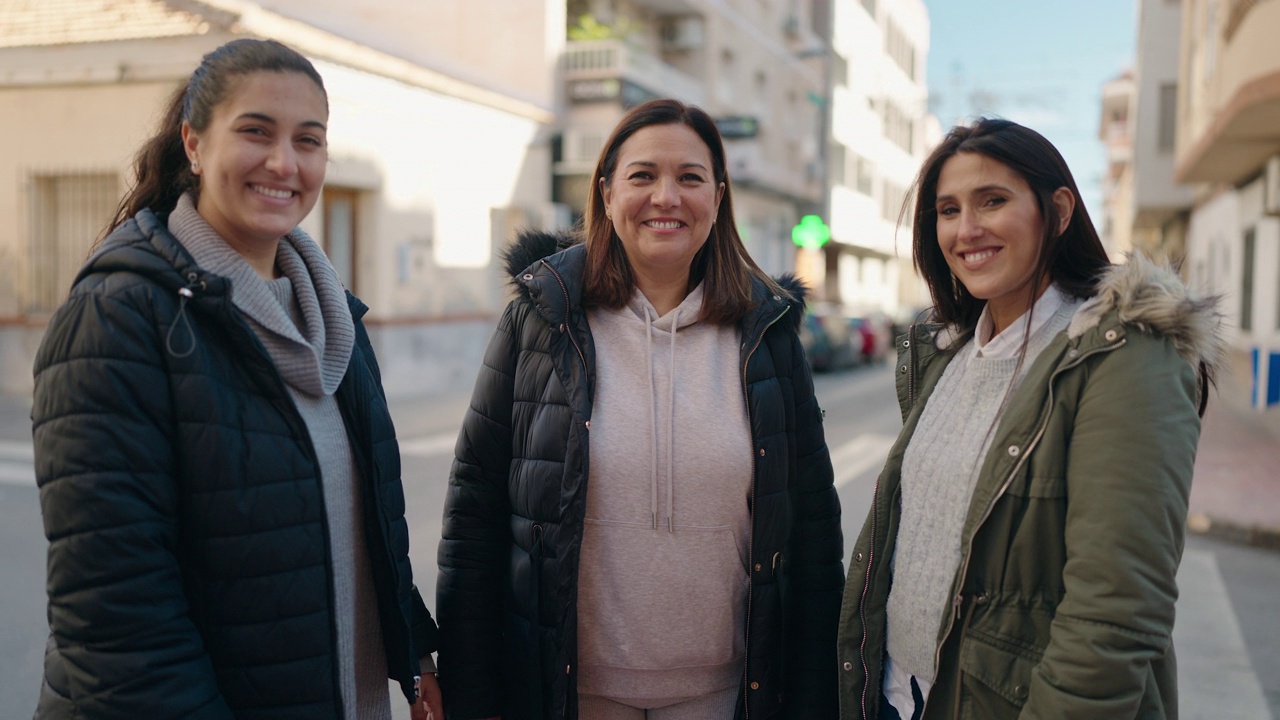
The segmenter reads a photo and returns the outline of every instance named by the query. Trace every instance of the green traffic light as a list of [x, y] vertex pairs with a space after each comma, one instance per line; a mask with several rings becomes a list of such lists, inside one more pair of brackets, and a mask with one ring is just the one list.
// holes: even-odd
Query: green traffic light
[[826, 225], [818, 215], [804, 215], [799, 223], [792, 228], [792, 239], [794, 244], [799, 247], [809, 249], [819, 248], [826, 244], [831, 238], [830, 228]]

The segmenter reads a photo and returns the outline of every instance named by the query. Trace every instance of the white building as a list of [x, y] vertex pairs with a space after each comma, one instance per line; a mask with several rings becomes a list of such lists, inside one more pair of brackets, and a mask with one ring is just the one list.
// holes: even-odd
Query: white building
[[1107, 165], [1103, 178], [1102, 196], [1103, 200], [1102, 216], [1099, 228], [1101, 239], [1110, 257], [1117, 258], [1133, 249], [1133, 128], [1131, 114], [1135, 91], [1133, 72], [1126, 70], [1103, 86], [1099, 137], [1106, 151]]
[[558, 218], [551, 200], [551, 141], [557, 106], [553, 69], [563, 46], [565, 21], [563, 0], [504, 0], [470, 4], [442, 0], [372, 0], [358, 4], [323, 0], [40, 0], [0, 0], [0, 361], [0, 390], [29, 389], [31, 358], [49, 314], [65, 296], [73, 275], [130, 181], [132, 155], [151, 131], [167, 95], [196, 68], [202, 54], [235, 37], [275, 38], [311, 57], [325, 80], [330, 100], [330, 160], [324, 196], [303, 226], [322, 242], [348, 286], [372, 307], [367, 319], [389, 386], [408, 392], [470, 385], [475, 361], [506, 298], [494, 257], [516, 226], [553, 224]]
[[834, 0], [833, 46], [834, 52], [831, 133], [831, 184], [829, 204], [832, 249], [828, 251], [827, 278], [837, 289], [827, 294], [853, 312], [877, 310], [892, 314], [928, 303], [927, 294], [912, 268], [912, 207], [908, 195], [922, 161], [940, 137], [937, 120], [928, 113], [926, 71], [930, 32], [928, 13], [923, 0]]
[[1176, 178], [1196, 186], [1187, 236], [1187, 269], [1193, 282], [1225, 296], [1230, 337], [1236, 349], [1236, 372], [1246, 377], [1256, 372], [1255, 405], [1262, 406], [1280, 403], [1280, 44], [1276, 43], [1275, 29], [1280, 27], [1280, 1], [1183, 0], [1176, 148]]

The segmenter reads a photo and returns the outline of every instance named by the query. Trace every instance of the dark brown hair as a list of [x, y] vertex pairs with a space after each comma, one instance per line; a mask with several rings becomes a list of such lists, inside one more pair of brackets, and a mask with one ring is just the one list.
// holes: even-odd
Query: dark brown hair
[[154, 134], [139, 150], [134, 160], [135, 184], [123, 197], [107, 230], [111, 231], [145, 208], [162, 215], [172, 211], [181, 195], [188, 191], [198, 191], [198, 178], [192, 173], [182, 140], [181, 127], [184, 120], [197, 132], [207, 129], [215, 108], [229, 95], [236, 80], [254, 72], [298, 72], [311, 79], [328, 101], [322, 79], [308, 59], [277, 41], [244, 38], [231, 41], [206, 54], [185, 85], [172, 94]]
[[[948, 159], [962, 152], [978, 153], [1004, 164], [1026, 181], [1035, 196], [1043, 223], [1044, 235], [1034, 277], [1033, 293], [1047, 281], [1056, 284], [1067, 294], [1083, 298], [1093, 294], [1098, 277], [1109, 261], [1096, 230], [1089, 217], [1072, 174], [1057, 149], [1039, 133], [1008, 120], [982, 117], [970, 125], [954, 127], [926, 159], [915, 181], [916, 196], [913, 236], [914, 264], [929, 288], [934, 304], [934, 320], [951, 325], [966, 338], [973, 330], [986, 302], [972, 296], [951, 272], [938, 243], [936, 220], [937, 186], [941, 169]], [[1060, 234], [1055, 233], [1061, 219], [1052, 195], [1060, 188], [1067, 188], [1074, 198], [1075, 207], [1066, 229]]]
[[603, 147], [591, 180], [583, 224], [587, 256], [584, 293], [587, 306], [615, 308], [624, 306], [632, 297], [635, 286], [633, 273], [624, 248], [606, 212], [600, 180], [607, 186], [612, 183], [622, 145], [639, 130], [655, 125], [683, 124], [692, 129], [706, 145], [711, 156], [714, 183], [724, 183], [724, 192], [708, 240], [694, 257], [690, 267], [689, 289], [705, 281], [703, 305], [699, 319], [710, 323], [731, 323], [741, 318], [752, 306], [752, 277], [760, 279], [772, 294], [791, 299], [790, 295], [763, 272], [748, 254], [734, 223], [732, 195], [722, 140], [713, 119], [700, 108], [671, 99], [655, 99], [633, 108], [621, 120]]

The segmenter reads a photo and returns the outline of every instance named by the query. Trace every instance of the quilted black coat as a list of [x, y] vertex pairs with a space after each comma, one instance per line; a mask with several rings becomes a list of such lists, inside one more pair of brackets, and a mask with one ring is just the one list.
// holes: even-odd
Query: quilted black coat
[[[67, 302], [53, 316], [36, 359], [33, 416], [36, 471], [49, 550], [47, 584], [51, 633], [36, 718], [205, 719], [292, 719], [341, 718], [327, 528], [320, 474], [309, 433], [265, 349], [231, 302], [229, 282], [200, 269], [154, 214], [146, 210], [116, 230], [80, 272]], [[397, 443], [367, 334], [359, 320], [367, 308], [348, 294], [357, 332], [356, 346], [337, 396], [363, 486], [368, 543], [390, 676], [412, 697], [419, 656], [435, 649], [436, 628], [412, 582]]]
[[[585, 250], [580, 244], [558, 252], [568, 239], [530, 232], [513, 247], [506, 260], [520, 295], [508, 306], [491, 341], [457, 445], [447, 498], [438, 560], [437, 611], [441, 624], [440, 679], [450, 720], [502, 716], [504, 720], [576, 718], [577, 574], [584, 519], [595, 352], [580, 294]], [[821, 720], [837, 716], [835, 636], [843, 583], [840, 511], [811, 378], [797, 334], [804, 303], [766, 294], [759, 283], [756, 308], [741, 321], [743, 388], [755, 451], [750, 559], [753, 572], [745, 632], [747, 657], [738, 717]]]

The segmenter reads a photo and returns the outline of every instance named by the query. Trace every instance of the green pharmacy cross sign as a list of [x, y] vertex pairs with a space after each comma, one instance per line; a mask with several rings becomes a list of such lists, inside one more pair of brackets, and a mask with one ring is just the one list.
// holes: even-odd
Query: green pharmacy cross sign
[[817, 249], [825, 245], [831, 238], [830, 228], [826, 225], [818, 215], [804, 215], [799, 223], [792, 228], [792, 240], [796, 246], [807, 249]]

